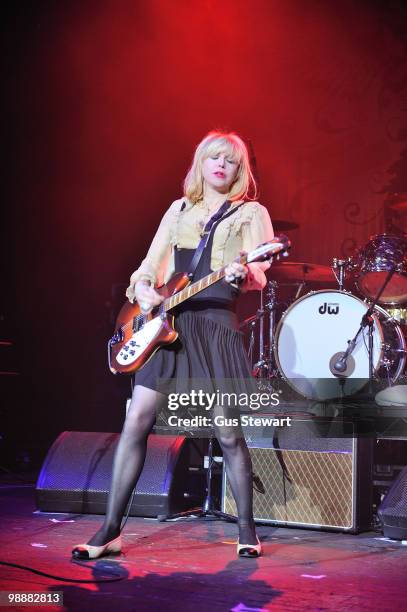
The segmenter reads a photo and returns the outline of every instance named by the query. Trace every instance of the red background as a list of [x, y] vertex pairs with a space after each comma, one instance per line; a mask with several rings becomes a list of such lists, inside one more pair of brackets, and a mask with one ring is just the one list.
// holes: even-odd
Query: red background
[[401, 2], [331, 2], [312, 0], [91, 0], [11, 4], [3, 22], [6, 36], [4, 80], [6, 133], [5, 179], [11, 179], [4, 214], [3, 264], [4, 292], [2, 311], [6, 331], [17, 343], [20, 373], [7, 408], [25, 426], [30, 442], [44, 449], [56, 433], [65, 429], [114, 431], [120, 428], [129, 381], [112, 377], [107, 371], [105, 345], [112, 328], [111, 316], [115, 285], [124, 285], [143, 257], [163, 212], [179, 194], [196, 143], [214, 126], [234, 130], [251, 141], [256, 155], [261, 189], [260, 201], [268, 207], [271, 217], [299, 223], [299, 228], [289, 233], [294, 245], [290, 259], [329, 264], [333, 256], [348, 256], [374, 233], [383, 232], [388, 168], [399, 159], [407, 139], [406, 13]]

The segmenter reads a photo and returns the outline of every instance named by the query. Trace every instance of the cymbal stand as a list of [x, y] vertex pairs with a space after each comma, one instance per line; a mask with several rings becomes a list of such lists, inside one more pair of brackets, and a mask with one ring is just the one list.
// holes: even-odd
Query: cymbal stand
[[254, 369], [253, 356], [255, 337], [255, 330], [257, 322], [257, 318], [253, 316], [253, 318], [249, 323], [250, 334], [248, 352], [248, 356], [252, 370]]
[[299, 297], [306, 285], [306, 282], [303, 280], [298, 283], [297, 284], [297, 290], [294, 299], [295, 302]]
[[[343, 291], [346, 272], [345, 274], [346, 267], [349, 265], [349, 260], [333, 258], [331, 267], [337, 281], [338, 285], [339, 291]], [[337, 272], [338, 269], [338, 274]]]
[[275, 376], [277, 371], [273, 367], [273, 349], [274, 343], [275, 321], [276, 300], [277, 282], [272, 280], [267, 283], [267, 295], [268, 301], [264, 307], [268, 310], [269, 316], [269, 333], [268, 356], [268, 360], [269, 376]]
[[253, 372], [254, 376], [259, 378], [263, 378], [267, 375], [268, 365], [265, 359], [264, 344], [264, 315], [265, 313], [263, 303], [263, 290], [261, 290], [260, 295], [260, 309], [257, 310], [256, 317], [259, 321], [259, 357], [258, 361], [254, 365]]

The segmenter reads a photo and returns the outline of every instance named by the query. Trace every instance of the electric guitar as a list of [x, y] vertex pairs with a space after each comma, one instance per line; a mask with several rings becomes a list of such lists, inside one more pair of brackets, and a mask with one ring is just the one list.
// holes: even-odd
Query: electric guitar
[[[226, 265], [220, 269], [191, 284], [189, 277], [186, 273], [177, 273], [169, 281], [156, 291], [165, 297], [162, 303], [147, 314], [143, 314], [138, 303], [133, 304], [127, 301], [121, 309], [117, 318], [115, 331], [108, 343], [108, 358], [110, 371], [115, 374], [120, 373], [131, 374], [141, 368], [161, 346], [173, 343], [177, 339], [178, 334], [174, 327], [174, 317], [171, 312], [175, 307], [225, 277]], [[234, 261], [243, 264], [274, 259], [281, 254], [287, 256], [291, 243], [287, 236], [281, 235], [275, 237], [269, 242], [260, 245], [252, 251], [235, 259]]]

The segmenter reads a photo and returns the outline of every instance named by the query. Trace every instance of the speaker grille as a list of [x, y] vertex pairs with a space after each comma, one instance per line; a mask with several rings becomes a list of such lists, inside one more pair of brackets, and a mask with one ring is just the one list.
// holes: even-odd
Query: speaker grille
[[85, 435], [78, 432], [63, 432], [51, 448], [41, 471], [37, 485], [38, 487], [55, 491], [55, 492], [68, 490], [77, 492], [90, 491], [107, 493], [110, 482], [113, 458], [114, 453], [120, 434], [112, 433], [87, 432]]
[[[88, 512], [101, 513], [105, 512], [111, 477], [114, 453], [119, 439], [119, 434], [96, 432], [63, 432], [54, 443], [48, 453], [41, 470], [36, 487], [36, 502], [39, 510], [51, 512]], [[186, 505], [194, 501], [185, 497], [185, 493], [189, 493], [190, 478], [188, 468], [191, 446], [184, 436], [160, 436], [154, 435], [149, 437], [146, 459], [143, 470], [138, 481], [130, 511], [130, 515], [155, 516], [184, 510]]]
[[[264, 494], [254, 490], [254, 515], [256, 519], [276, 523], [290, 523], [298, 525], [317, 526], [351, 530], [354, 524], [353, 494], [353, 465], [351, 453], [337, 452], [324, 452], [289, 450], [278, 451], [268, 448], [250, 448], [254, 474], [259, 478], [264, 488]], [[236, 508], [228, 481], [224, 479], [224, 511], [236, 516]]]
[[400, 473], [392, 485], [381, 505], [378, 512], [380, 518], [383, 524], [384, 530], [384, 534], [388, 537], [399, 539], [407, 539], [407, 466]]

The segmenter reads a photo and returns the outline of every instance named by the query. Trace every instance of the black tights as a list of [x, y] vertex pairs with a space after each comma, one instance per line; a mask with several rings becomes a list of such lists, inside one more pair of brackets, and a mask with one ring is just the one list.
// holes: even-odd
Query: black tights
[[[148, 388], [137, 385], [134, 390], [130, 406], [114, 457], [112, 478], [104, 523], [92, 538], [87, 543], [91, 545], [100, 546], [113, 539], [119, 535], [121, 522], [132, 491], [136, 484], [144, 465], [147, 446], [147, 439], [155, 420], [157, 412], [165, 400], [165, 396]], [[244, 438], [236, 434], [235, 429], [223, 427], [216, 430], [216, 434], [222, 449], [228, 478], [237, 507], [239, 531], [239, 539], [241, 543], [256, 544], [256, 539], [252, 507], [252, 468], [250, 456]]]

